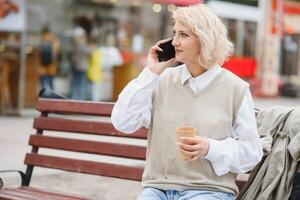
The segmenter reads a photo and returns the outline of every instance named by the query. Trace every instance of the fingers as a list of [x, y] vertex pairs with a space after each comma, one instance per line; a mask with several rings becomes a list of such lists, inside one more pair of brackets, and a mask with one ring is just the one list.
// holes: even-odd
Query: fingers
[[201, 156], [201, 147], [198, 145], [188, 145], [180, 143], [178, 143], [178, 147], [179, 151], [180, 151], [184, 154], [188, 156], [186, 157], [192, 158], [196, 157]]
[[163, 61], [164, 64], [165, 62], [166, 66], [169, 66], [175, 64], [176, 62], [175, 58], [172, 58], [166, 61]]
[[162, 51], [164, 50], [162, 49], [157, 45], [155, 45], [151, 47], [151, 50], [155, 51], [153, 50]]
[[197, 137], [180, 137], [180, 139], [181, 143], [188, 144], [193, 145], [191, 144], [196, 144], [201, 142], [201, 138], [196, 136]]
[[153, 46], [151, 48], [152, 51], [162, 51], [164, 50], [160, 48], [159, 45], [167, 42], [171, 39], [168, 38], [166, 39], [164, 39], [159, 41]]
[[200, 145], [195, 144], [197, 145], [190, 145], [182, 143], [177, 143], [178, 146], [182, 149], [188, 151], [195, 151], [199, 149], [198, 145], [199, 146]]
[[158, 46], [152, 46], [150, 51], [154, 53], [154, 52], [159, 51], [164, 51]]
[[185, 155], [186, 155], [185, 158], [186, 161], [195, 161], [200, 158], [203, 157], [198, 154], [201, 154], [197, 151], [193, 152], [187, 151], [180, 149], [178, 150]]
[[179, 148], [179, 152], [180, 151], [189, 157], [191, 157], [198, 156], [199, 152], [200, 151], [191, 151], [185, 150], [181, 148]]
[[208, 138], [197, 136], [195, 137], [182, 137], [180, 138], [180, 142], [177, 143], [178, 147], [179, 150], [186, 155], [191, 158], [190, 161], [196, 160], [200, 157], [203, 157], [207, 155], [209, 148]]
[[167, 42], [171, 39], [170, 38], [166, 38], [166, 39], [161, 40], [157, 42], [155, 46], [159, 46], [159, 45]]

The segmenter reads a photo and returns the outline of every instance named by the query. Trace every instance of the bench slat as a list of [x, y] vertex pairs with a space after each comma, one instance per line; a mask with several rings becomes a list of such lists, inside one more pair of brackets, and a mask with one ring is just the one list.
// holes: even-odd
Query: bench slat
[[116, 130], [111, 123], [107, 122], [82, 121], [73, 119], [63, 119], [48, 117], [38, 117], [40, 118], [35, 118], [33, 127], [36, 129], [39, 129], [55, 131], [59, 131], [84, 133], [98, 135], [110, 135], [123, 137], [136, 138], [146, 139], [147, 137], [147, 130], [145, 129], [141, 129], [132, 134], [124, 134]]
[[104, 142], [91, 141], [85, 140], [75, 139], [69, 138], [71, 139], [65, 138], [48, 136], [38, 135], [31, 135], [30, 137], [29, 144], [33, 146], [48, 148], [79, 152], [88, 153], [98, 154], [130, 158], [145, 160], [146, 156], [146, 147], [133, 145]]
[[51, 192], [41, 189], [26, 187], [20, 187], [18, 188], [4, 188], [6, 189], [0, 191], [0, 200], [2, 196], [2, 194], [5, 194], [7, 198], [8, 197], [15, 199], [15, 197], [17, 197], [21, 199], [40, 200], [42, 199], [55, 200], [89, 200], [86, 198], [70, 195], [66, 195], [62, 193], [57, 193]]
[[0, 200], [26, 200], [26, 198], [24, 198], [17, 196], [7, 193], [5, 189], [1, 189], [3, 190], [0, 190]]
[[28, 198], [24, 198], [9, 194], [6, 194], [4, 188], [3, 191], [0, 191], [0, 200], [25, 200]]
[[28, 193], [33, 193], [45, 195], [45, 194], [49, 196], [50, 194], [52, 198], [53, 197], [59, 197], [59, 199], [69, 200], [89, 200], [85, 197], [79, 196], [80, 195], [66, 194], [61, 192], [57, 193], [57, 191], [53, 191], [40, 188], [31, 187], [25, 186], [21, 186], [23, 187], [19, 187], [18, 190], [21, 190]]
[[55, 113], [77, 114], [89, 115], [100, 116], [111, 116], [111, 114], [114, 104], [113, 102], [104, 102], [98, 103], [100, 102], [83, 101], [69, 100], [47, 99], [40, 98], [36, 107], [36, 109], [42, 112]]
[[6, 188], [0, 191], [0, 198], [1, 200], [4, 199], [13, 199], [13, 200], [18, 199], [27, 200], [25, 199], [35, 200], [39, 200], [43, 197], [41, 196], [37, 196], [32, 194], [28, 194], [21, 192], [15, 191], [15, 189]]
[[76, 159], [65, 158], [38, 154], [28, 153], [25, 158], [25, 164], [49, 168], [58, 169], [69, 171], [84, 173], [98, 175], [102, 175], [112, 177], [127, 179], [133, 180], [140, 181], [142, 176], [143, 171], [143, 167], [135, 167], [116, 164], [105, 163], [90, 161], [84, 161]]

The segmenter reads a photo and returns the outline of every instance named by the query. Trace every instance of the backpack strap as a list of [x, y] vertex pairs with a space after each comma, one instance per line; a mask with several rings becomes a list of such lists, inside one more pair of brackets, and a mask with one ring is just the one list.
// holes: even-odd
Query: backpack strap
[[273, 146], [275, 142], [278, 137], [288, 137], [288, 134], [285, 132], [283, 130], [286, 121], [294, 109], [291, 109], [278, 120], [271, 129], [272, 137], [273, 137], [272, 146]]
[[274, 132], [275, 130], [280, 131], [282, 131], [284, 125], [287, 119], [290, 116], [291, 112], [295, 109], [292, 109], [290, 110], [284, 114], [279, 117], [279, 118], [273, 125], [270, 129], [269, 132]]

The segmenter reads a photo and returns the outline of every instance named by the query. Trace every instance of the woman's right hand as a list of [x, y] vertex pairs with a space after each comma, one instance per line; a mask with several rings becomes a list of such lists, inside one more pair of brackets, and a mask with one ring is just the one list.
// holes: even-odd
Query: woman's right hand
[[168, 67], [173, 64], [175, 64], [175, 58], [173, 58], [167, 61], [159, 62], [158, 58], [157, 51], [163, 51], [159, 46], [159, 45], [164, 43], [170, 40], [171, 39], [166, 39], [158, 41], [155, 45], [151, 47], [148, 53], [147, 60], [147, 67], [154, 73], [159, 75], [160, 74]]

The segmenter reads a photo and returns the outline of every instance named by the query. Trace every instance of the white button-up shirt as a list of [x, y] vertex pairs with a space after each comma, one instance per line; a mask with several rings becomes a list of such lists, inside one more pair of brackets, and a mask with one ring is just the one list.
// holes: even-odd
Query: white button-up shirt
[[[210, 161], [216, 174], [220, 176], [229, 172], [240, 173], [244, 173], [250, 170], [259, 162], [263, 155], [261, 142], [258, 135], [254, 111], [254, 105], [249, 88], [244, 97], [236, 117], [232, 130], [232, 136], [224, 139], [225, 140], [217, 140], [209, 138], [209, 150], [205, 158]], [[126, 133], [130, 133], [135, 131], [142, 127], [149, 128], [151, 121], [154, 93], [158, 82], [159, 76], [146, 67], [137, 78], [131, 81], [124, 89], [119, 96], [118, 100], [115, 105], [113, 110], [111, 119], [114, 126], [117, 130]], [[183, 65], [184, 69], [181, 78], [182, 85], [187, 84], [195, 92], [201, 91], [204, 88], [224, 69], [217, 65], [198, 76], [194, 78], [191, 75], [186, 65]]]

